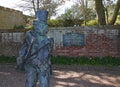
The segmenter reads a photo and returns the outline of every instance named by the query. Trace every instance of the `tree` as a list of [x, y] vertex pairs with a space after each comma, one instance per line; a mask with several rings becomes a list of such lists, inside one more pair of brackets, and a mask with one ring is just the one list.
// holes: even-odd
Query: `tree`
[[98, 17], [98, 24], [101, 25], [106, 25], [106, 21], [105, 12], [104, 6], [102, 0], [95, 0], [95, 7]]
[[90, 19], [95, 17], [95, 13], [92, 11], [94, 11], [92, 7], [92, 10], [91, 7], [90, 3], [91, 5], [90, 1], [92, 0], [76, 0], [75, 3], [75, 4], [77, 7], [76, 12], [78, 12], [77, 15], [80, 14], [81, 14], [79, 17], [81, 16], [84, 21], [84, 25], [86, 25], [86, 22], [90, 20]]
[[113, 2], [113, 0], [103, 0], [104, 9], [105, 9], [106, 22], [108, 25], [109, 21], [109, 17], [111, 17], [111, 12], [114, 13], [112, 11], [114, 10], [113, 7], [114, 9], [113, 5], [114, 7]]
[[67, 27], [74, 26], [74, 20], [75, 16], [73, 11], [71, 9], [67, 9], [63, 15], [62, 13], [62, 15], [57, 17], [57, 19], [62, 21], [64, 27]]
[[120, 4], [120, 0], [118, 0], [116, 5], [115, 8], [113, 16], [109, 24], [109, 25], [113, 25], [115, 22], [117, 18], [118, 12], [119, 14]]
[[82, 8], [83, 8], [81, 5], [75, 4], [70, 7], [72, 8], [66, 9], [65, 13], [58, 17], [59, 20], [64, 20], [65, 27], [66, 26], [72, 26], [76, 25], [77, 26], [82, 26], [80, 25], [84, 23], [85, 26], [86, 24], [86, 22], [90, 20], [95, 18], [95, 15], [92, 11], [92, 9], [88, 8], [87, 7], [84, 13]]
[[49, 18], [50, 20], [50, 17], [56, 14], [57, 8], [57, 7], [63, 3], [64, 3], [64, 0], [22, 0], [22, 2], [18, 5], [16, 6], [20, 6], [19, 7], [24, 9], [25, 10], [34, 12], [34, 13], [36, 17], [36, 11], [40, 9], [43, 9], [49, 11], [48, 19]]
[[[115, 5], [115, 8], [113, 13], [113, 15], [110, 22], [108, 22], [109, 15], [108, 15], [108, 8], [107, 7], [105, 7], [105, 4], [103, 2], [109, 2], [110, 3], [110, 2], [113, 2], [113, 0], [94, 0], [95, 1], [95, 8], [96, 8], [96, 11], [98, 16], [98, 23], [99, 23], [99, 25], [106, 25], [108, 23], [109, 25], [114, 25], [115, 22], [117, 18], [117, 16], [119, 12], [119, 9], [120, 9], [120, 0], [117, 0], [117, 4]], [[106, 22], [107, 21], [107, 23]], [[115, 1], [115, 0], [114, 0]], [[106, 19], [107, 19], [107, 20]]]

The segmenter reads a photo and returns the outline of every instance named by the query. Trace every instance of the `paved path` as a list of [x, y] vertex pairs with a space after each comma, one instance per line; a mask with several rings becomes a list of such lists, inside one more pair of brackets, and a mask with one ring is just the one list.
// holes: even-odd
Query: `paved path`
[[[50, 83], [50, 87], [120, 87], [120, 67], [105, 67], [95, 66], [97, 67], [93, 66], [59, 66], [53, 65], [53, 75], [52, 75]], [[24, 87], [25, 78], [25, 74], [23, 71], [22, 73], [18, 72], [14, 69], [14, 65], [0, 65], [0, 87]]]

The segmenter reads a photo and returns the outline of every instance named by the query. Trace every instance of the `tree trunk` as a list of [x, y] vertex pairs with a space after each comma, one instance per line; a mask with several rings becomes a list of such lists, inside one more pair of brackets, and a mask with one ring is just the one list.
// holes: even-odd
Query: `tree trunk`
[[32, 0], [33, 8], [35, 15], [35, 19], [36, 17], [36, 13], [35, 4], [34, 0]]
[[99, 25], [106, 25], [106, 22], [105, 11], [102, 1], [103, 0], [95, 0], [95, 7], [98, 17], [98, 21]]
[[117, 18], [118, 12], [119, 14], [120, 4], [120, 0], [118, 0], [115, 8], [113, 16], [109, 24], [110, 25], [114, 25], [115, 22]]
[[37, 12], [39, 9], [39, 0], [37, 0]]

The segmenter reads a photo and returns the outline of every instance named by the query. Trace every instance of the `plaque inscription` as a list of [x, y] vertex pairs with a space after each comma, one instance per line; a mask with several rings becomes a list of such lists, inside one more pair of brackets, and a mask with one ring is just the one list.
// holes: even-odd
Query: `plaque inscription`
[[76, 33], [68, 33], [64, 35], [63, 36], [63, 46], [84, 46], [84, 34]]

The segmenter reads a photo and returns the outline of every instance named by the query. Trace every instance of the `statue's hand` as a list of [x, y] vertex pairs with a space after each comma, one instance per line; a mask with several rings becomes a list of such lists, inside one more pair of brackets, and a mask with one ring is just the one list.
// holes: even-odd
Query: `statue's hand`
[[17, 57], [17, 64], [16, 68], [15, 66], [16, 70], [20, 71], [24, 71], [25, 70], [24, 67], [24, 63], [21, 57]]

